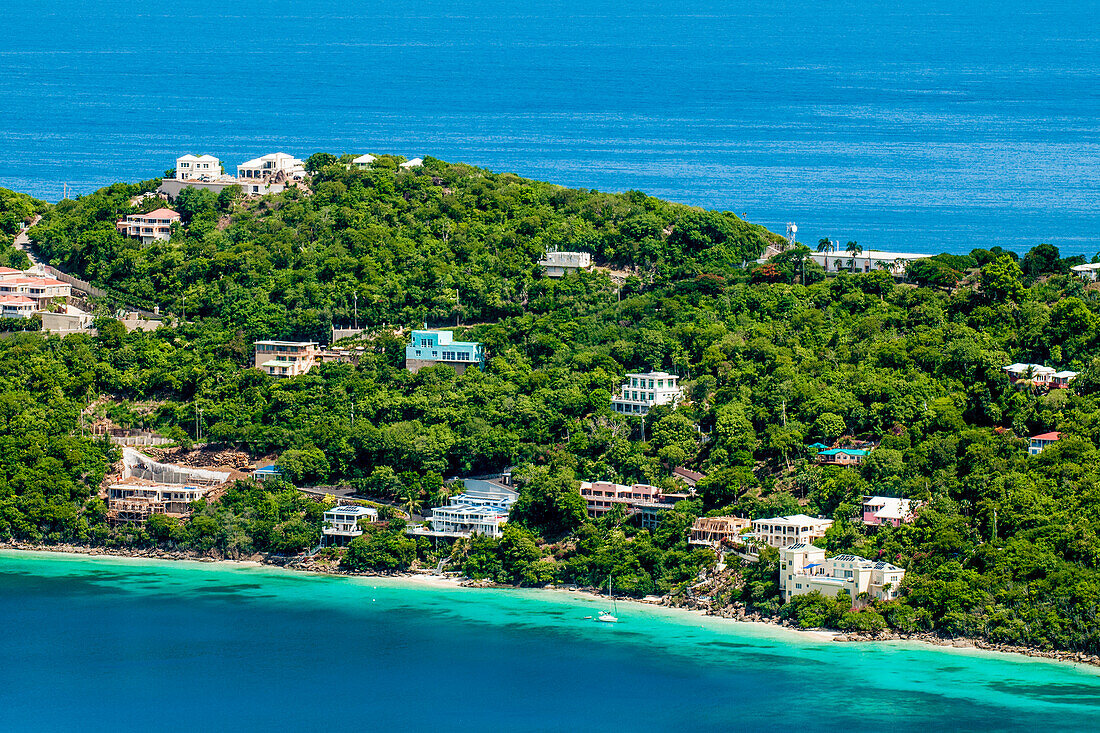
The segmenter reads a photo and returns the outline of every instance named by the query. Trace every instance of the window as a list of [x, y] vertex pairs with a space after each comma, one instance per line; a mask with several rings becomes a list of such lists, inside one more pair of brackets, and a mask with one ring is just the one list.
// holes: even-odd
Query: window
[[636, 387], [638, 386], [638, 382], [637, 378], [632, 378], [631, 381], [631, 385], [632, 387]]
[[416, 356], [421, 356], [421, 352], [418, 348], [415, 352]]
[[657, 380], [657, 387], [659, 388], [663, 388], [664, 386], [664, 381], [662, 378], [661, 380]]
[[650, 379], [648, 385], [649, 389], [653, 389], [654, 387], [654, 380]]

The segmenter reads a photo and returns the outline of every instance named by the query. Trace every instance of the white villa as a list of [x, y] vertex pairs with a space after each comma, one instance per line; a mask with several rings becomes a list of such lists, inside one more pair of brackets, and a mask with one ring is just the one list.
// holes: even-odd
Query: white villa
[[351, 163], [351, 167], [358, 170], [364, 170], [369, 169], [375, 160], [375, 156], [368, 154], [364, 154], [353, 159]]
[[432, 508], [428, 527], [410, 527], [408, 533], [413, 535], [451, 538], [468, 537], [476, 533], [499, 538], [502, 534], [502, 527], [507, 521], [510, 508], [518, 497], [518, 492], [495, 482], [476, 480], [465, 480], [463, 493], [450, 498], [446, 506]]
[[1079, 276], [1086, 279], [1094, 281], [1098, 279], [1098, 275], [1100, 275], [1100, 263], [1085, 263], [1087, 264], [1075, 265], [1070, 269]]
[[296, 180], [304, 178], [305, 174], [304, 162], [290, 155], [280, 151], [247, 161], [237, 166], [237, 178], [242, 185], [254, 182], [273, 182], [282, 175], [282, 180]]
[[833, 524], [832, 520], [811, 517], [803, 514], [752, 520], [753, 535], [767, 545], [778, 548], [797, 543], [810, 544], [813, 540], [824, 537], [826, 530]]
[[378, 520], [378, 511], [373, 508], [354, 505], [341, 505], [328, 510], [324, 513], [324, 522], [322, 526], [322, 544], [326, 546], [343, 546], [351, 542], [351, 540], [363, 534], [359, 521], [374, 522]]
[[582, 269], [588, 269], [592, 263], [592, 255], [587, 252], [575, 252], [555, 251], [551, 250], [547, 252], [543, 258], [537, 264], [545, 270], [547, 276], [555, 278], [561, 277], [570, 272]]
[[904, 275], [908, 264], [915, 260], [933, 256], [926, 254], [892, 252], [876, 250], [866, 250], [855, 256], [843, 250], [843, 244], [840, 249], [828, 252], [820, 252], [814, 251], [810, 253], [810, 258], [829, 272], [849, 271], [847, 272], [865, 273], [880, 269], [885, 270], [896, 276]]
[[626, 375], [626, 381], [621, 388], [620, 393], [612, 398], [612, 410], [624, 414], [646, 414], [653, 405], [671, 404], [674, 408], [683, 398], [683, 390], [678, 385], [679, 377], [662, 371], [643, 373], [630, 373]]
[[899, 587], [905, 575], [905, 570], [886, 562], [869, 560], [849, 554], [842, 554], [826, 560], [824, 550], [805, 543], [795, 543], [780, 548], [780, 590], [783, 601], [787, 603], [793, 596], [807, 594], [816, 590], [825, 596], [836, 596], [846, 591], [856, 605], [860, 605], [858, 597], [862, 592], [877, 600], [886, 601], [898, 598]]
[[187, 154], [176, 159], [176, 180], [187, 180], [214, 181], [222, 177], [222, 168], [220, 159], [209, 155], [202, 155], [198, 156]]

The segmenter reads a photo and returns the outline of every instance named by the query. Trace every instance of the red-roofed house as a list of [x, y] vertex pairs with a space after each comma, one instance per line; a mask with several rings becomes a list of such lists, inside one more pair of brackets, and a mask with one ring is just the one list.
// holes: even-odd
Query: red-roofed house
[[69, 284], [52, 278], [23, 276], [23, 277], [0, 278], [0, 297], [15, 296], [23, 296], [32, 300], [36, 304], [36, 310], [45, 309], [51, 300], [62, 297], [70, 296], [72, 288]]
[[155, 240], [166, 241], [170, 239], [171, 233], [171, 225], [181, 220], [180, 214], [170, 209], [160, 208], [146, 214], [133, 214], [117, 221], [116, 228], [120, 234], [134, 238], [140, 238], [143, 244], [147, 244]]
[[37, 308], [34, 300], [25, 296], [17, 295], [4, 295], [0, 297], [0, 317], [7, 318], [27, 318], [34, 314]]
[[1039, 455], [1047, 447], [1060, 439], [1060, 432], [1055, 431], [1037, 435], [1030, 438], [1029, 455]]

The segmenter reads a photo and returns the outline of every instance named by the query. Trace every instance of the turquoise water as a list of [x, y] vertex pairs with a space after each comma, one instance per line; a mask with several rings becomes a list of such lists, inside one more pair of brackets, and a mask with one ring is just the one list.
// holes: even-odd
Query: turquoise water
[[376, 730], [380, 729], [565, 731], [651, 730], [746, 731], [954, 730], [1021, 731], [1042, 728], [1096, 730], [1100, 723], [1100, 675], [1096, 670], [996, 654], [952, 652], [915, 644], [837, 644], [762, 626], [741, 624], [633, 604], [620, 604], [616, 627], [585, 620], [601, 603], [573, 593], [442, 588], [408, 580], [329, 577], [254, 567], [3, 552], [0, 561], [0, 730]]
[[901, 251], [963, 251], [996, 244], [1021, 250], [1049, 241], [1068, 253], [1095, 253], [1100, 229], [1100, 4], [1092, 0], [869, 0], [830, 2], [819, 0], [554, 0], [532, 4], [492, 0], [177, 0], [171, 2], [8, 0], [0, 49], [0, 185], [59, 199], [64, 182], [80, 193], [114, 181], [159, 176], [182, 152], [213, 153], [232, 165], [279, 148], [303, 156], [318, 150], [433, 155], [571, 185], [617, 191], [636, 189], [686, 203], [732, 210], [782, 233], [786, 221], [797, 221], [804, 242], [827, 237]]

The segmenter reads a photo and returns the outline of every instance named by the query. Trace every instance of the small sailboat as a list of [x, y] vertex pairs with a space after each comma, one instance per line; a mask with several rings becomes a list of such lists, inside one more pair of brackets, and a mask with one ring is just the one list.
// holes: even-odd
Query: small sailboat
[[608, 610], [602, 611], [597, 617], [598, 622], [610, 623], [615, 623], [618, 621], [617, 612], [617, 604], [612, 593], [612, 584], [611, 577], [609, 574], [608, 589], [608, 594], [612, 601], [613, 610]]

